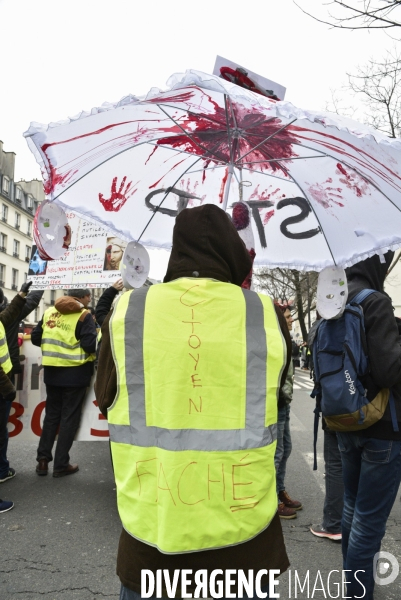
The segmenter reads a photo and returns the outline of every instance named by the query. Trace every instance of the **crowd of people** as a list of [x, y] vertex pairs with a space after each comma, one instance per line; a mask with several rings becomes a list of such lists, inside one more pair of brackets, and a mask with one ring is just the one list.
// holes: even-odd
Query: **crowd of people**
[[[69, 454], [79, 424], [83, 400], [97, 364], [95, 388], [99, 409], [108, 420], [118, 508], [123, 526], [117, 555], [117, 573], [121, 582], [120, 600], [138, 600], [141, 596], [141, 570], [168, 572], [172, 582], [176, 569], [261, 572], [261, 590], [269, 595], [269, 571], [285, 572], [289, 566], [280, 519], [295, 519], [303, 504], [287, 491], [286, 466], [291, 453], [290, 413], [293, 396], [294, 366], [298, 366], [299, 350], [291, 341], [292, 318], [290, 306], [272, 302], [272, 298], [241, 287], [253, 267], [251, 258], [228, 215], [215, 205], [182, 210], [174, 227], [172, 251], [163, 284], [122, 292], [122, 279], [103, 292], [95, 311], [91, 311], [89, 289], [71, 290], [47, 310], [31, 334], [32, 344], [41, 347], [47, 398], [42, 434], [38, 445], [36, 474], [47, 476], [55, 442], [53, 477], [72, 475], [79, 470]], [[359, 431], [332, 431], [323, 418], [326, 495], [321, 523], [310, 527], [314, 535], [342, 542], [343, 566], [348, 571], [347, 598], [374, 599], [374, 557], [379, 550], [401, 479], [401, 434], [394, 424], [389, 403], [378, 423]], [[391, 389], [395, 399], [395, 419], [401, 426], [401, 338], [390, 300], [382, 287], [393, 253], [387, 252], [384, 264], [376, 255], [347, 270], [350, 298], [367, 287], [374, 292], [362, 302], [370, 369], [363, 381], [369, 401], [384, 388]], [[7, 417], [15, 396], [14, 375], [19, 369], [17, 330], [19, 321], [39, 304], [40, 293], [29, 293], [29, 282], [0, 314], [0, 484], [16, 475], [7, 461]], [[303, 368], [310, 370], [316, 325], [303, 345]], [[0, 513], [12, 509], [12, 502], [0, 501]]]

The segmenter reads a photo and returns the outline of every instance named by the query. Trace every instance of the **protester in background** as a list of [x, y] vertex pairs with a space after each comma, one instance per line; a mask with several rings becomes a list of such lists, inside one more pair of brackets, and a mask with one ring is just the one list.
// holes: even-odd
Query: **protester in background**
[[295, 372], [295, 367], [300, 367], [300, 360], [299, 358], [300, 354], [300, 350], [298, 345], [294, 339], [292, 339], [292, 358], [294, 370]]
[[46, 385], [46, 409], [42, 432], [37, 452], [37, 461], [36, 474], [47, 475], [49, 462], [53, 460], [52, 449], [58, 431], [58, 436], [53, 473], [54, 478], [76, 473], [79, 469], [78, 465], [69, 463], [69, 452], [80, 422], [82, 405], [93, 374], [93, 363], [95, 359], [97, 328], [90, 312], [86, 309], [91, 299], [90, 291], [86, 289], [70, 290], [66, 296], [57, 300], [54, 307], [49, 307], [31, 335], [31, 343], [42, 348], [42, 363], [44, 367], [44, 381]]
[[391, 415], [391, 403], [389, 403], [382, 418], [368, 428], [355, 432], [337, 432], [342, 458], [344, 489], [344, 505], [342, 523], [342, 545], [344, 569], [348, 570], [347, 575], [347, 597], [373, 600], [375, 567], [374, 558], [380, 550], [382, 539], [385, 533], [386, 523], [394, 503], [401, 480], [401, 349], [399, 333], [390, 297], [384, 291], [384, 282], [388, 268], [392, 261], [394, 252], [386, 252], [383, 264], [379, 256], [375, 255], [347, 269], [348, 291], [349, 301], [364, 289], [377, 290], [361, 303], [363, 311], [370, 369], [362, 384], [367, 390], [367, 398], [371, 402], [384, 387], [390, 389], [394, 397], [394, 424]]
[[[14, 321], [7, 325], [6, 330], [6, 336], [8, 348], [12, 364], [12, 370], [9, 375], [12, 382], [15, 386], [15, 375], [22, 372], [19, 356], [19, 342], [18, 335], [20, 322], [30, 314], [38, 306], [43, 294], [43, 290], [30, 292], [26, 297], [25, 302]], [[6, 401], [6, 417], [5, 430], [1, 436], [4, 441], [0, 446], [0, 484], [12, 478], [16, 475], [15, 469], [10, 466], [7, 456], [8, 444], [8, 433], [7, 422], [11, 408], [11, 401]], [[3, 291], [0, 287], [0, 311], [5, 310], [8, 304], [8, 300], [4, 295]]]
[[[294, 519], [297, 515], [297, 511], [302, 509], [302, 503], [297, 500], [292, 499], [287, 492], [285, 484], [286, 465], [292, 449], [292, 445], [290, 427], [290, 406], [293, 395], [293, 389], [294, 369], [292, 360], [290, 361], [285, 383], [279, 391], [278, 411], [277, 434], [277, 445], [275, 455], [275, 464], [277, 481], [278, 511], [280, 518], [287, 519]], [[284, 305], [276, 303], [283, 313], [287, 325], [288, 331], [292, 331], [292, 317], [289, 305]]]
[[[343, 501], [344, 489], [341, 454], [338, 445], [337, 435], [335, 431], [331, 431], [327, 426], [325, 419], [322, 416], [322, 428], [324, 432], [324, 458], [325, 480], [325, 497], [323, 511], [323, 519], [321, 523], [317, 524], [313, 524], [310, 528], [311, 533], [317, 537], [326, 538], [336, 542], [340, 542], [342, 538], [341, 529], [341, 524], [343, 509]], [[312, 348], [321, 317], [317, 312], [317, 318], [310, 330], [308, 336], [308, 347]], [[313, 373], [313, 364], [312, 360], [310, 366]], [[311, 360], [313, 355], [311, 352]]]
[[[284, 341], [271, 299], [240, 288], [251, 267], [251, 259], [227, 214], [214, 205], [207, 205], [185, 210], [177, 216], [173, 236], [173, 247], [163, 284], [123, 293], [113, 311], [103, 322], [98, 374], [95, 387], [100, 410], [108, 417], [120, 515], [123, 522], [117, 561], [117, 572], [122, 583], [120, 600], [139, 599], [141, 589], [141, 569], [168, 569], [171, 579], [175, 569], [206, 569], [209, 573], [216, 568], [242, 570], [278, 569], [282, 573], [289, 568], [277, 508], [273, 443], [270, 428], [277, 420], [277, 389], [282, 368], [286, 376]], [[236, 487], [235, 476], [244, 464], [253, 474], [251, 484], [246, 470], [240, 477], [245, 488]], [[252, 397], [253, 408], [247, 405], [246, 414], [238, 411], [242, 397], [245, 404]], [[267, 585], [268, 575], [262, 575], [262, 585]], [[288, 362], [291, 356], [289, 342]]]
[[[12, 301], [0, 314], [0, 447], [3, 448], [6, 442], [7, 436], [7, 424], [9, 412], [9, 407], [16, 396], [15, 386], [11, 380], [11, 375], [13, 366], [8, 348], [6, 336], [6, 328], [11, 326], [17, 320], [19, 315], [24, 307], [31, 282], [22, 284], [20, 292], [16, 295]], [[0, 513], [9, 511], [14, 507], [14, 503], [10, 501], [4, 501], [0, 499]], [[7, 477], [4, 481], [10, 478]]]

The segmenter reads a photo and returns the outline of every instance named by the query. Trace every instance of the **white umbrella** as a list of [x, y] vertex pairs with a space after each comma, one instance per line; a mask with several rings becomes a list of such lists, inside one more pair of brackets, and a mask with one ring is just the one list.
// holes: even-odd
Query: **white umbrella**
[[351, 120], [328, 113], [317, 113], [296, 108], [290, 103], [271, 100], [213, 76], [194, 71], [170, 77], [168, 91], [152, 90], [143, 98], [128, 96], [116, 104], [107, 104], [67, 120], [45, 126], [33, 123], [25, 134], [29, 145], [41, 167], [47, 194], [57, 203], [103, 225], [106, 229], [127, 240], [140, 241], [146, 247], [170, 248], [175, 217], [182, 208], [213, 202], [230, 212], [237, 201], [245, 202], [249, 207], [256, 254], [255, 265], [317, 270], [334, 265], [348, 266], [375, 253], [401, 246], [401, 143]]

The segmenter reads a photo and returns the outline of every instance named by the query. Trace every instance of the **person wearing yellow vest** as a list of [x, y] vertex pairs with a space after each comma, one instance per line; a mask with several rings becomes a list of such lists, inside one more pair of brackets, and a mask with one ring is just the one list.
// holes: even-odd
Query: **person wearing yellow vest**
[[[122, 581], [120, 600], [139, 599], [141, 590], [141, 569], [168, 570], [172, 579], [175, 569], [240, 570], [287, 570], [288, 564], [277, 507], [274, 459], [277, 433], [277, 396], [290, 359], [277, 314], [271, 298], [240, 288], [251, 267], [251, 259], [229, 216], [217, 206], [208, 204], [197, 208], [185, 209], [178, 215], [174, 229], [172, 251], [163, 284], [124, 293], [102, 325], [102, 345], [95, 389], [100, 410], [108, 418], [119, 514], [123, 524], [117, 560], [117, 573]], [[262, 586], [269, 584], [266, 573], [262, 578]]]
[[[6, 336], [6, 331], [15, 321], [23, 309], [26, 302], [25, 298], [29, 291], [30, 286], [32, 282], [26, 282], [22, 286], [20, 291], [13, 299], [6, 309], [0, 313], [0, 448], [3, 448], [6, 441], [7, 423], [10, 403], [16, 398], [16, 391], [14, 385], [11, 380], [13, 366], [9, 352]], [[0, 513], [6, 512], [10, 510], [14, 507], [14, 503], [10, 501], [0, 499]]]
[[79, 469], [77, 464], [70, 464], [69, 452], [80, 422], [82, 405], [93, 374], [93, 366], [95, 358], [97, 333], [95, 323], [90, 312], [86, 309], [91, 299], [90, 291], [86, 289], [77, 289], [68, 291], [68, 296], [57, 300], [55, 306], [46, 310], [41, 320], [31, 334], [31, 340], [34, 345], [41, 346], [44, 371], [44, 381], [46, 385], [46, 409], [42, 432], [38, 447], [36, 474], [47, 475], [49, 462], [53, 460], [52, 449], [58, 432], [58, 437], [54, 459], [53, 478], [76, 473]]

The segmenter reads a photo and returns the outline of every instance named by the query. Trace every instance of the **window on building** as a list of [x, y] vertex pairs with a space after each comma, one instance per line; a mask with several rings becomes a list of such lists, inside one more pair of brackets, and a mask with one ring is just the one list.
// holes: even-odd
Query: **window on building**
[[4, 194], [9, 195], [10, 185], [10, 181], [8, 177], [4, 176], [3, 177], [2, 186], [2, 190]]
[[22, 192], [21, 188], [17, 186], [15, 189], [15, 198], [17, 202], [21, 202], [22, 198]]
[[32, 223], [29, 219], [27, 222], [27, 235], [31, 236], [32, 234]]
[[27, 262], [31, 261], [30, 260], [31, 254], [31, 246], [26, 245], [25, 260]]
[[19, 273], [17, 269], [12, 269], [12, 286], [11, 286], [13, 290], [17, 290], [18, 288], [18, 277]]
[[27, 197], [27, 208], [28, 210], [32, 210], [34, 205], [33, 197], [29, 194]]
[[13, 244], [13, 256], [17, 258], [19, 258], [20, 247], [20, 243], [19, 241], [14, 239]]
[[5, 286], [5, 282], [6, 266], [2, 264], [0, 264], [0, 286], [3, 287]]
[[35, 308], [34, 314], [34, 318], [35, 322], [38, 322], [39, 320], [39, 308], [37, 308], [39, 307]]
[[15, 227], [16, 229], [20, 229], [21, 218], [21, 214], [17, 212], [15, 212]]
[[5, 233], [0, 233], [0, 251], [5, 252], [7, 251], [7, 235], [3, 234]]
[[28, 274], [26, 271], [24, 274], [24, 282], [27, 282], [28, 278]]
[[7, 205], [3, 204], [2, 207], [2, 220], [5, 222], [7, 222], [8, 214], [8, 209]]
[[50, 304], [53, 305], [55, 304], [56, 298], [56, 292], [55, 290], [51, 290], [50, 295]]

